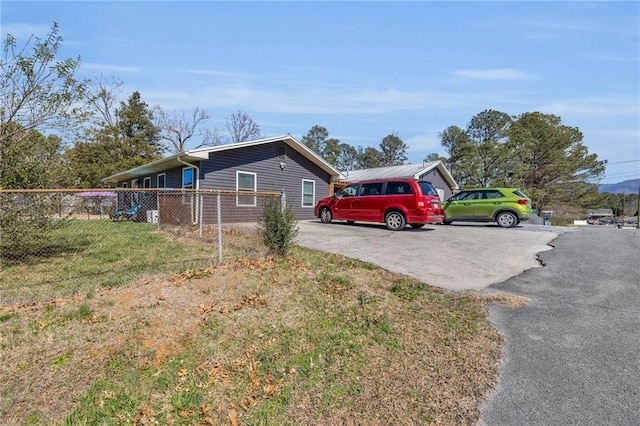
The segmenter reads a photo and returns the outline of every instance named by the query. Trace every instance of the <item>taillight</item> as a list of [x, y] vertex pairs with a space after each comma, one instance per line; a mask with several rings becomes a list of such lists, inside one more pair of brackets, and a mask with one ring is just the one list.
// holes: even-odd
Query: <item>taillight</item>
[[519, 199], [517, 202], [518, 204], [523, 205], [527, 205], [528, 201], [527, 199]]

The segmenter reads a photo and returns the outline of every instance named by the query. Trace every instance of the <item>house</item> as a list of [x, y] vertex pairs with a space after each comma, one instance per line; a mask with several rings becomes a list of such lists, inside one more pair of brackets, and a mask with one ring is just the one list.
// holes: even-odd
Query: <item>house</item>
[[[158, 211], [160, 223], [200, 223], [199, 216], [204, 219], [201, 223], [214, 223], [215, 200], [203, 200], [201, 207], [191, 196], [169, 197], [171, 190], [204, 190], [237, 191], [250, 193], [271, 192], [282, 192], [286, 194], [286, 199], [299, 219], [312, 219], [316, 201], [330, 194], [332, 182], [339, 176], [339, 172], [318, 155], [289, 135], [184, 151], [141, 166], [117, 173], [101, 180], [106, 184], [120, 188], [148, 188], [167, 189], [153, 193], [155, 198], [146, 200], [142, 217], [147, 210]], [[223, 210], [241, 212], [238, 217], [257, 219], [262, 210], [254, 195], [240, 196], [235, 193], [230, 197], [225, 197]], [[122, 202], [130, 205], [135, 202], [131, 198]], [[187, 194], [191, 191], [180, 191]]]
[[397, 178], [408, 178], [420, 181], [429, 181], [437, 191], [441, 200], [446, 200], [458, 190], [458, 185], [450, 173], [441, 161], [433, 161], [420, 164], [409, 164], [384, 167], [364, 169], [342, 172], [339, 179], [336, 183], [336, 188], [345, 186], [350, 183], [362, 180]]

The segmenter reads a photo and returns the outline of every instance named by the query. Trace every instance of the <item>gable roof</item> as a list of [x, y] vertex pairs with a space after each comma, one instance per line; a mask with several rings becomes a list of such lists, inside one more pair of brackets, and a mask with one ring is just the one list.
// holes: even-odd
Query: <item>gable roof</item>
[[185, 163], [192, 164], [204, 160], [209, 159], [209, 155], [213, 153], [236, 149], [272, 143], [282, 141], [305, 157], [330, 175], [335, 178], [339, 175], [339, 171], [337, 170], [317, 154], [298, 141], [291, 135], [284, 135], [274, 137], [202, 148], [180, 152], [158, 160], [124, 171], [114, 174], [101, 180], [103, 183], [116, 183], [121, 181], [128, 180], [163, 172], [178, 167], [185, 166]]
[[436, 168], [453, 190], [457, 189], [458, 185], [453, 177], [441, 161], [426, 162], [419, 164], [408, 164], [393, 166], [355, 170], [340, 173], [340, 182], [351, 182], [374, 179], [399, 178], [403, 178], [420, 179], [420, 177]]

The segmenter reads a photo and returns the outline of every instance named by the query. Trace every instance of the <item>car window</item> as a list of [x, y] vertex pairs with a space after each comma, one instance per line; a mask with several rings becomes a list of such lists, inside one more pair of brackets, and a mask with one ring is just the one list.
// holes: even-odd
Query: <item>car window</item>
[[374, 195], [378, 195], [382, 194], [382, 184], [383, 183], [380, 182], [376, 183], [365, 183], [361, 185], [360, 191], [360, 195], [365, 196]]
[[429, 195], [433, 196], [438, 194], [437, 193], [433, 187], [429, 182], [419, 181], [418, 183], [420, 187], [423, 194], [424, 195]]
[[406, 182], [387, 182], [386, 194], [412, 194], [413, 192], [410, 184]]
[[484, 198], [489, 199], [494, 199], [501, 198], [504, 196], [503, 195], [500, 191], [494, 190], [489, 190], [487, 191], [483, 191], [484, 193]]
[[530, 198], [528, 196], [521, 191], [520, 190], [516, 190], [512, 192], [514, 193], [514, 194], [520, 197], [526, 198]]
[[461, 200], [459, 201], [466, 200], [471, 200], [475, 199], [476, 195], [476, 192], [474, 191], [470, 191], [468, 192], [463, 192], [459, 193], [456, 197], [456, 200]]
[[345, 187], [335, 195], [340, 198], [345, 197], [353, 196], [357, 195], [357, 193], [359, 185], [352, 185]]

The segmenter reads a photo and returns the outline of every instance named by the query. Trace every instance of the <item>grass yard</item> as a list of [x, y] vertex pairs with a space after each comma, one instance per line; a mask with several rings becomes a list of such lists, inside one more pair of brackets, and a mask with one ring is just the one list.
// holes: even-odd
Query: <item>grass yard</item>
[[520, 299], [497, 300], [485, 295], [448, 293], [366, 263], [296, 247], [287, 259], [269, 257], [257, 236], [234, 231], [224, 234], [225, 249], [232, 253], [223, 264], [203, 266], [193, 259], [216, 259], [212, 246], [160, 232], [147, 224], [121, 223], [108, 235], [93, 235], [84, 239], [80, 249], [47, 258], [41, 263], [3, 267], [0, 277], [0, 423], [10, 425], [119, 425], [123, 424], [236, 425], [305, 425], [474, 424], [479, 418], [479, 405], [488, 397], [496, 380], [502, 341], [496, 330], [487, 322], [485, 304], [496, 301], [518, 304]]

